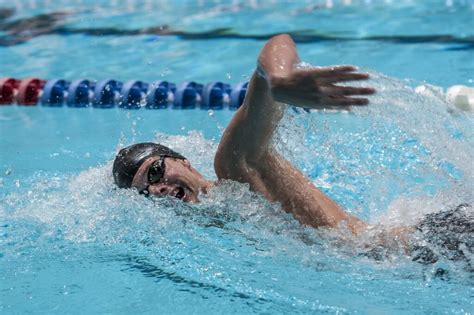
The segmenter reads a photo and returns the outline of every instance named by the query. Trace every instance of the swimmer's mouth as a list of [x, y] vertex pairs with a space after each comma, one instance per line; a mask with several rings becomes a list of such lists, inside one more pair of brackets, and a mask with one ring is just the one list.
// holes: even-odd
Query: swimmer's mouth
[[181, 187], [178, 187], [173, 191], [172, 196], [183, 201], [186, 196], [186, 192], [185, 189]]

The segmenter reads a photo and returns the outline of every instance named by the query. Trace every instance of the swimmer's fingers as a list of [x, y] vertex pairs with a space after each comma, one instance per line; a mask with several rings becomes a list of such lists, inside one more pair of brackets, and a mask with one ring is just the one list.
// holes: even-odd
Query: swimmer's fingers
[[319, 78], [319, 79], [314, 81], [316, 81], [316, 83], [325, 84], [331, 84], [349, 81], [358, 81], [365, 80], [369, 79], [369, 75], [366, 73], [341, 73], [336, 75], [328, 77]]
[[342, 66], [320, 68], [309, 68], [303, 70], [303, 75], [310, 75], [316, 84], [328, 84], [340, 82], [351, 81], [355, 81], [366, 80], [370, 78], [369, 73], [355, 72], [359, 70], [353, 66], [346, 65]]
[[308, 71], [309, 72], [317, 78], [330, 77], [346, 73], [350, 73], [358, 70], [356, 67], [348, 65], [343, 65], [339, 66], [332, 67], [314, 68], [305, 68], [304, 71]]
[[342, 66], [319, 68], [310, 68], [296, 69], [286, 77], [280, 78], [278, 77], [270, 81], [272, 97], [276, 101], [289, 104], [298, 104], [302, 107], [323, 108], [335, 106], [368, 105], [368, 100], [364, 98], [351, 98], [351, 96], [374, 94], [375, 90], [368, 87], [358, 87], [334, 85], [345, 81], [360, 80], [365, 80], [369, 78], [369, 74], [353, 72], [358, 70], [356, 67], [344, 65]]
[[375, 89], [366, 87], [353, 87], [337, 86], [333, 86], [329, 88], [328, 88], [330, 96], [331, 95], [370, 95], [375, 93]]
[[327, 97], [329, 98], [322, 99], [321, 102], [322, 104], [330, 106], [364, 106], [369, 104], [369, 100], [365, 98], [358, 98], [338, 97]]
[[365, 73], [340, 73], [329, 77], [320, 78], [326, 83], [334, 83], [348, 81], [356, 81], [365, 80], [369, 79], [369, 74]]

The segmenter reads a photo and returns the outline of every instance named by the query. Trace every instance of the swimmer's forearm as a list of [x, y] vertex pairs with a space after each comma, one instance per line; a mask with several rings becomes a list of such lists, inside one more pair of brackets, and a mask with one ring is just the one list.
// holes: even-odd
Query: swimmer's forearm
[[[258, 161], [267, 151], [271, 146], [271, 140], [280, 120], [283, 116], [283, 105], [279, 103], [273, 98], [271, 89], [275, 81], [286, 76], [290, 73], [293, 67], [299, 60], [293, 40], [287, 35], [280, 35], [270, 39], [265, 45], [260, 54], [257, 61], [257, 69], [250, 80], [246, 97], [242, 106], [235, 115], [225, 132], [217, 156], [219, 158], [225, 150], [223, 148], [232, 148], [232, 154], [239, 158], [243, 158], [248, 161]], [[227, 155], [226, 159], [232, 158]]]
[[247, 150], [247, 159], [252, 160], [259, 160], [262, 155], [271, 147], [271, 140], [280, 120], [283, 116], [283, 112], [284, 106], [275, 99], [272, 92], [272, 88], [280, 81], [288, 76], [291, 72], [296, 64], [300, 61], [297, 52], [295, 44], [289, 35], [283, 34], [271, 38], [264, 46], [257, 60], [257, 68], [250, 82], [248, 89], [248, 96], [245, 101], [242, 110], [242, 116], [245, 116], [251, 126], [247, 131], [251, 131], [250, 137], [255, 140], [251, 142], [246, 142]]

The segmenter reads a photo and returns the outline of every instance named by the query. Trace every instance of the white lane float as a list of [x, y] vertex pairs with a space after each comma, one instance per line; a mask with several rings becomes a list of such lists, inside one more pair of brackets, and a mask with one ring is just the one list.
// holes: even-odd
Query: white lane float
[[456, 85], [449, 87], [446, 93], [446, 100], [450, 103], [454, 104], [459, 110], [474, 112], [474, 88], [462, 85]]

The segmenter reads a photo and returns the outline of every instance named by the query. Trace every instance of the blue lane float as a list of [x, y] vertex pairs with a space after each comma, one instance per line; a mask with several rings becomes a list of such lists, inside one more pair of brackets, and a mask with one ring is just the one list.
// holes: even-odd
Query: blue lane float
[[[54, 79], [45, 82], [44, 86], [40, 86], [37, 95], [42, 106], [55, 107], [60, 107], [64, 106], [78, 108], [84, 107], [107, 108], [139, 109], [143, 107], [147, 109], [164, 109], [170, 107], [174, 109], [190, 109], [199, 108], [205, 110], [238, 109], [243, 103], [249, 82], [240, 82], [234, 86], [220, 81], [214, 81], [204, 85], [193, 81], [186, 81], [177, 85], [171, 82], [162, 80], [149, 84], [138, 80], [132, 80], [124, 83], [111, 79], [104, 80], [97, 82], [85, 79], [69, 81], [61, 79]], [[18, 84], [10, 86], [12, 90], [17, 89], [15, 93], [19, 95], [19, 87], [23, 81], [17, 80]], [[3, 97], [11, 103], [19, 102], [18, 96], [13, 100]], [[0, 78], [0, 82], [6, 81]], [[30, 105], [36, 105], [36, 101]]]
[[247, 91], [248, 83], [249, 82], [241, 82], [236, 85], [232, 90], [230, 94], [230, 99], [229, 108], [232, 109], [237, 109], [242, 105]]
[[122, 87], [121, 89], [119, 107], [129, 109], [140, 109], [142, 101], [145, 97], [148, 89], [148, 84], [141, 81], [127, 81]]
[[174, 97], [173, 107], [179, 109], [195, 109], [198, 98], [200, 87], [195, 82], [191, 81], [186, 81], [177, 86], [176, 91]]
[[72, 81], [69, 87], [68, 92], [67, 100], [66, 102], [68, 107], [87, 107], [90, 105], [90, 101], [92, 97], [94, 88], [95, 86], [92, 81], [81, 79], [79, 80]]
[[99, 82], [98, 82], [96, 86], [94, 91], [94, 95], [92, 105], [93, 107], [102, 108], [112, 108], [118, 104], [120, 96], [120, 90], [122, 86], [121, 82], [113, 80], [104, 80]]
[[167, 108], [169, 100], [173, 97], [173, 92], [172, 87], [176, 91], [176, 87], [166, 81], [154, 81], [150, 86], [150, 88], [146, 96], [146, 108], [151, 109], [160, 109]]
[[224, 83], [215, 81], [217, 82], [212, 82], [207, 84], [204, 88], [202, 94], [202, 99], [201, 108], [210, 109], [222, 109], [224, 106], [225, 96], [228, 95], [226, 87]]
[[41, 96], [40, 101], [43, 106], [58, 107], [64, 106], [63, 105], [67, 95], [67, 90], [69, 86], [70, 82], [60, 79], [53, 79], [55, 80], [50, 80], [45, 84], [43, 88], [43, 92]]

